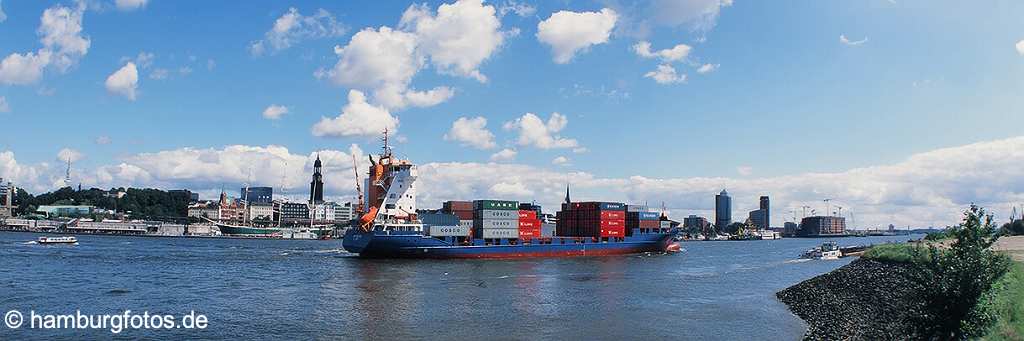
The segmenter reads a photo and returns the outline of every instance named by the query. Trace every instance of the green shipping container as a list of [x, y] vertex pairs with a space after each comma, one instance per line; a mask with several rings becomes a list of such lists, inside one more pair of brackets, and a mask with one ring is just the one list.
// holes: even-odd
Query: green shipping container
[[518, 210], [518, 201], [492, 200], [477, 200], [473, 202], [473, 206], [474, 210]]

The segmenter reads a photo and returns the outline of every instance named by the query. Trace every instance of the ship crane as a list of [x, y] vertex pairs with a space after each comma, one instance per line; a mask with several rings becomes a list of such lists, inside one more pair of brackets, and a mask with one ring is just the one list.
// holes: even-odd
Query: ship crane
[[356, 214], [361, 214], [363, 210], [364, 206], [364, 198], [363, 193], [361, 187], [358, 169], [358, 164], [357, 159], [354, 153], [352, 155], [353, 165], [353, 169], [355, 177], [355, 181], [357, 193], [357, 199], [358, 197], [357, 205], [355, 209]]

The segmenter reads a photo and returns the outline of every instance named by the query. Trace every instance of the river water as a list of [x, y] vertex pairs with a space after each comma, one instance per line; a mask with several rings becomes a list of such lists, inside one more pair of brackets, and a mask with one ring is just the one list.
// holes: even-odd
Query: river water
[[[40, 234], [0, 232], [0, 313], [18, 309], [25, 322], [16, 330], [0, 324], [0, 339], [158, 338], [163, 339], [366, 339], [495, 340], [576, 339], [647, 340], [653, 339], [794, 340], [801, 338], [807, 326], [774, 297], [774, 293], [796, 283], [834, 269], [852, 261], [796, 261], [799, 253], [822, 243], [822, 239], [787, 239], [772, 241], [688, 242], [681, 254], [514, 260], [370, 260], [356, 258], [341, 249], [341, 241], [307, 241], [79, 236], [79, 245], [47, 246], [33, 243]], [[45, 314], [118, 315], [129, 309], [132, 314], [173, 314], [177, 329], [123, 329], [115, 335], [110, 328], [84, 330], [30, 328], [30, 312], [34, 311], [42, 324]], [[911, 237], [837, 238], [841, 245], [873, 244]], [[191, 312], [207, 317], [206, 329], [184, 329], [179, 322]]]

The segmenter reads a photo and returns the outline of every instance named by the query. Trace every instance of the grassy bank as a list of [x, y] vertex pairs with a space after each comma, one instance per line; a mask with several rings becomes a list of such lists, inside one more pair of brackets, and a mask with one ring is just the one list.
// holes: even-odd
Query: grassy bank
[[994, 294], [986, 298], [986, 304], [990, 305], [998, 315], [998, 322], [993, 328], [983, 339], [988, 340], [1024, 340], [1024, 263], [1015, 262], [1010, 271], [999, 280], [993, 289]]
[[[985, 296], [982, 304], [991, 307], [993, 312], [997, 315], [997, 324], [981, 339], [988, 340], [1024, 340], [1024, 262], [1015, 262], [1008, 272], [994, 285], [989, 295]], [[914, 252], [917, 247], [926, 248], [912, 243], [903, 244], [887, 244], [874, 246], [865, 253], [861, 258], [884, 262], [890, 262], [911, 264], [916, 261], [927, 260], [927, 252]]]

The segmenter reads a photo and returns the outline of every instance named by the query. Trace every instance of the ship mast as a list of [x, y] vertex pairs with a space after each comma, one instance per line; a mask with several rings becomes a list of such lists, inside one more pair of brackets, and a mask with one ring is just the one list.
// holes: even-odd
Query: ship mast
[[352, 154], [353, 166], [354, 174], [358, 200], [357, 205], [354, 209], [357, 214], [361, 214], [363, 210], [364, 204], [364, 199], [359, 177], [358, 164], [355, 154]]

